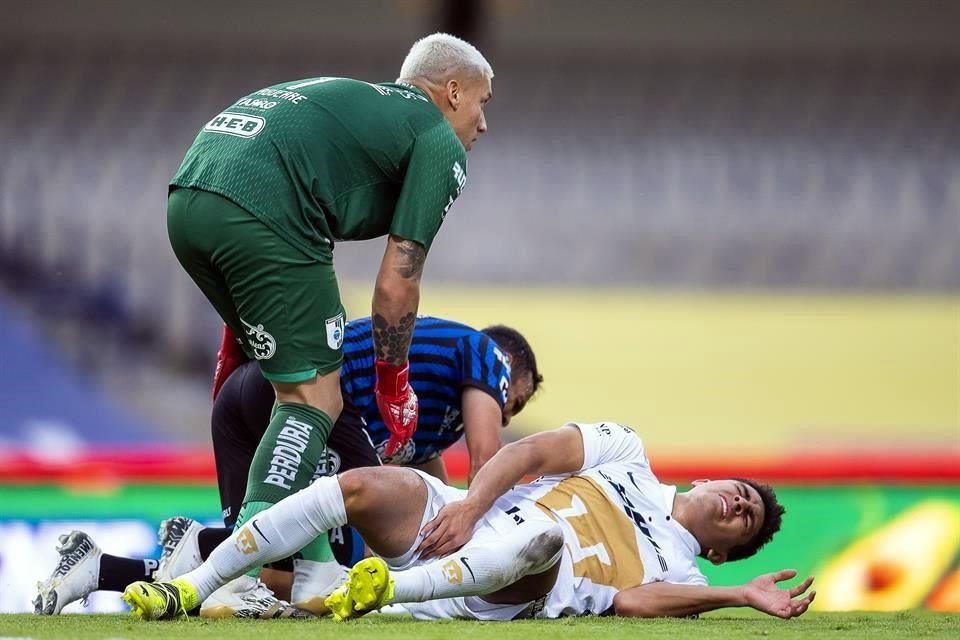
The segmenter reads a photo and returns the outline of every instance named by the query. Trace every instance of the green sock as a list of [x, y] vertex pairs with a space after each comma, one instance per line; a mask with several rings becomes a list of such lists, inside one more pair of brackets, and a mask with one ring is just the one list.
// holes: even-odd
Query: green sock
[[[318, 465], [326, 456], [326, 442], [334, 423], [326, 413], [308, 405], [277, 402], [274, 407], [269, 425], [257, 449], [248, 474], [247, 491], [236, 524], [238, 529], [256, 514], [309, 485], [317, 470]], [[326, 536], [322, 535], [309, 547], [318, 547], [305, 557], [310, 560], [325, 561], [333, 556]], [[259, 568], [247, 575], [257, 576]]]
[[271, 507], [271, 503], [259, 501], [255, 501], [251, 502], [247, 502], [242, 505], [234, 528], [235, 531], [244, 525], [252, 516]]
[[321, 460], [326, 460], [326, 442], [334, 424], [331, 418], [323, 412], [307, 405], [288, 403], [276, 403], [274, 414], [254, 456], [248, 476], [247, 490], [244, 502], [265, 502], [273, 504], [309, 485]]
[[325, 532], [316, 538], [299, 552], [298, 556], [305, 560], [317, 562], [329, 562], [334, 560], [333, 552], [329, 542], [329, 535]]

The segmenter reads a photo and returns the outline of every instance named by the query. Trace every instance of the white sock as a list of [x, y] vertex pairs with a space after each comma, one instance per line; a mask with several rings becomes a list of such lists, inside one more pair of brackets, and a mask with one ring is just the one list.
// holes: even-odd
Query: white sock
[[335, 527], [345, 525], [347, 520], [343, 497], [337, 477], [325, 477], [318, 479], [308, 487], [288, 497], [266, 510], [256, 514], [230, 537], [218, 546], [201, 566], [181, 577], [197, 589], [200, 603], [225, 583], [263, 564], [285, 558], [297, 552], [318, 536]]
[[562, 532], [557, 524], [545, 523], [528, 523], [505, 536], [479, 536], [478, 542], [471, 541], [454, 554], [410, 569], [391, 573], [395, 584], [394, 603], [417, 602], [443, 598], [485, 595], [510, 585], [525, 576], [538, 574], [550, 568], [559, 560], [563, 547]]
[[319, 562], [302, 559], [294, 559], [294, 578], [291, 591], [290, 603], [300, 603], [320, 596], [324, 597], [328, 595], [345, 581], [347, 574], [347, 569], [336, 562]]

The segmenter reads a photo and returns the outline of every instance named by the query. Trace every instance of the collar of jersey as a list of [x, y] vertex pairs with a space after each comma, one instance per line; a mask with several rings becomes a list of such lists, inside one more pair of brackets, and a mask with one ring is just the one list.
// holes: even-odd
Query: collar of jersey
[[676, 486], [671, 485], [661, 484], [661, 489], [664, 500], [665, 509], [671, 516], [667, 522], [675, 531], [684, 544], [690, 548], [693, 553], [694, 557], [699, 556], [701, 550], [701, 546], [695, 537], [682, 525], [675, 520], [672, 516], [673, 505], [677, 492]]
[[421, 89], [412, 84], [406, 82], [398, 81], [394, 83], [392, 83], [403, 87], [408, 90], [414, 91], [420, 95], [429, 99], [429, 96]]

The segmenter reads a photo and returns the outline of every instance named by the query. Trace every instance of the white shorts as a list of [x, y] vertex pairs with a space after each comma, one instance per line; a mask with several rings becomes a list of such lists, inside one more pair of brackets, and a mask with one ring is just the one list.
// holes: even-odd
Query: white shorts
[[[542, 606], [543, 598], [523, 604], [491, 604], [476, 596], [436, 600], [420, 603], [407, 603], [400, 605], [417, 619], [425, 620], [440, 619], [512, 620], [521, 617], [532, 617], [538, 605]], [[492, 509], [483, 516], [475, 527], [469, 545], [490, 545], [494, 548], [499, 548], [498, 542], [505, 535], [516, 535], [517, 527], [524, 522], [554, 522], [528, 500], [516, 505], [505, 503], [502, 497]], [[421, 530], [426, 523], [433, 519], [446, 504], [462, 500], [466, 497], [467, 491], [446, 485], [438, 479], [419, 470], [411, 469], [423, 479], [428, 491], [426, 506], [420, 525]], [[410, 549], [404, 555], [394, 558], [383, 558], [392, 570], [403, 570], [425, 563], [420, 561], [417, 549], [422, 540], [422, 535], [418, 534]]]

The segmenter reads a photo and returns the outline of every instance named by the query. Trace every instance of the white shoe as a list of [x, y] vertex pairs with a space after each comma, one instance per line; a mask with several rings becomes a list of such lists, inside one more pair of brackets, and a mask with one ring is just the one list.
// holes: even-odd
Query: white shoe
[[318, 562], [300, 559], [294, 559], [294, 579], [291, 591], [291, 600], [296, 607], [309, 611], [315, 615], [320, 616], [327, 615], [330, 611], [323, 601], [347, 580], [348, 570], [335, 561], [325, 562]]
[[162, 551], [157, 570], [154, 573], [154, 580], [158, 582], [167, 582], [189, 572], [203, 564], [198, 543], [198, 533], [205, 528], [201, 524], [190, 518], [177, 516], [163, 521], [158, 529], [158, 541]]
[[253, 618], [264, 619], [287, 618], [313, 618], [313, 614], [276, 598], [271, 590], [258, 580], [249, 576], [241, 576], [218, 589], [203, 602], [200, 609], [200, 616], [206, 618]]
[[56, 548], [60, 558], [56, 568], [48, 579], [37, 583], [38, 593], [34, 601], [34, 612], [39, 615], [58, 615], [66, 605], [81, 599], [85, 607], [88, 594], [97, 590], [102, 552], [89, 535], [84, 532], [76, 530], [59, 536], [60, 545]]

